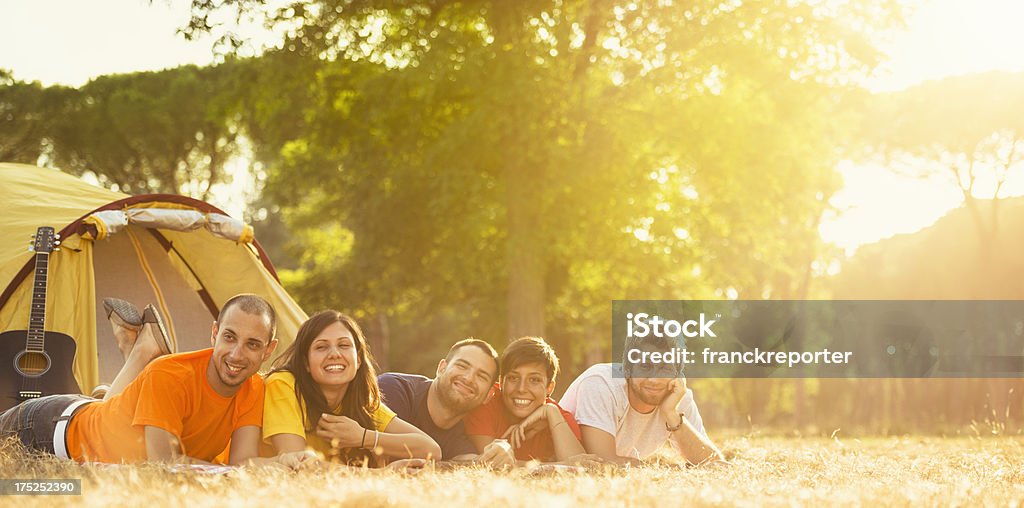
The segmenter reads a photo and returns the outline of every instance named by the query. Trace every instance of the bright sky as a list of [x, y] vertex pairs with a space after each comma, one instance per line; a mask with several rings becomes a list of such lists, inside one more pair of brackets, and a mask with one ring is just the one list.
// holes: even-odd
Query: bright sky
[[[214, 40], [208, 37], [189, 42], [175, 32], [189, 20], [189, 0], [101, 0], [0, 0], [0, 49], [0, 68], [12, 69], [16, 79], [39, 82], [45, 85], [60, 84], [80, 87], [92, 78], [103, 75], [170, 68], [185, 64], [207, 65], [215, 61], [211, 48]], [[241, 219], [247, 200], [255, 196], [255, 184], [249, 174], [246, 160], [237, 159], [228, 164], [227, 172], [233, 176], [234, 183], [214, 185], [210, 201], [233, 216]], [[257, 26], [245, 26], [241, 29], [255, 38], [264, 31]]]
[[79, 86], [96, 76], [145, 70], [158, 70], [188, 63], [205, 64], [212, 62], [211, 39], [188, 42], [175, 31], [189, 20], [188, 2], [177, 1], [175, 7], [162, 0], [113, 0], [91, 1], [69, 0], [0, 0], [0, 47], [5, 48], [0, 55], [0, 68], [13, 69], [16, 78], [27, 81], [40, 81], [43, 85], [61, 84]]
[[[188, 20], [188, 0], [109, 0], [85, 2], [78, 0], [0, 0], [0, 68], [12, 69], [17, 79], [81, 86], [90, 78], [105, 74], [162, 69], [188, 63], [207, 64], [213, 61], [210, 39], [188, 42], [174, 32]], [[1024, 71], [1024, 31], [1019, 26], [1024, 17], [1024, 0], [930, 0], [909, 20], [907, 32], [896, 35], [884, 48], [891, 58], [868, 87], [877, 91], [898, 90], [930, 79], [989, 70]], [[843, 213], [822, 222], [821, 237], [850, 251], [857, 246], [896, 234], [916, 231], [930, 224], [961, 202], [958, 191], [944, 180], [924, 181], [895, 176], [883, 168], [842, 164], [838, 169], [844, 177], [845, 186], [832, 201]], [[223, 191], [212, 201], [238, 216], [245, 203], [234, 197], [241, 193]], [[1011, 195], [1024, 194], [1024, 179], [1018, 179], [1007, 189]], [[249, 27], [246, 32], [256, 33], [258, 29]], [[235, 171], [245, 173], [244, 167]]]
[[[995, 70], [1024, 71], [1024, 32], [1019, 25], [1024, 18], [1024, 0], [931, 0], [922, 6], [908, 21], [907, 31], [896, 36], [889, 45], [883, 47], [890, 57], [878, 76], [868, 84], [874, 91], [895, 91], [926, 81], [950, 76]], [[962, 204], [962, 195], [953, 183], [943, 178], [924, 180], [898, 176], [882, 167], [842, 163], [837, 169], [844, 176], [845, 186], [831, 201], [842, 213], [822, 222], [820, 230], [822, 238], [843, 248], [850, 254], [858, 246], [897, 234], [915, 232], [930, 225], [950, 210]], [[1013, 196], [1024, 194], [1024, 178], [1019, 174], [1012, 174], [1000, 195]], [[991, 197], [990, 191], [987, 195], [976, 192], [977, 197]]]

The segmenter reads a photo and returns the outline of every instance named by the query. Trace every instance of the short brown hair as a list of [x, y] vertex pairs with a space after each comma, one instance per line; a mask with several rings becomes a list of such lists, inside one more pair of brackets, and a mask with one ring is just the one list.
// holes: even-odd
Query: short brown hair
[[497, 363], [498, 359], [498, 355], [495, 349], [490, 344], [485, 341], [471, 337], [459, 341], [452, 345], [445, 357], [446, 361], [450, 362], [457, 351], [463, 347], [474, 346], [482, 350]]
[[274, 340], [276, 336], [277, 326], [277, 318], [276, 313], [272, 305], [266, 299], [254, 294], [239, 294], [231, 298], [222, 306], [217, 319], [218, 326], [222, 322], [226, 314], [229, 309], [236, 306], [248, 314], [264, 316], [269, 321], [270, 333], [268, 343]]
[[[645, 348], [660, 352], [667, 352], [677, 347], [681, 348], [685, 348], [685, 343], [682, 338], [658, 337], [652, 335], [644, 337], [631, 337], [626, 339], [622, 362], [625, 377], [632, 378], [636, 363], [628, 361], [628, 355], [630, 350], [635, 349]], [[682, 371], [682, 365], [673, 363], [671, 364], [665, 364], [675, 368], [677, 375]]]
[[522, 337], [512, 342], [503, 352], [499, 362], [501, 376], [521, 365], [529, 363], [539, 363], [545, 366], [549, 382], [554, 381], [559, 369], [559, 360], [554, 350], [542, 337]]

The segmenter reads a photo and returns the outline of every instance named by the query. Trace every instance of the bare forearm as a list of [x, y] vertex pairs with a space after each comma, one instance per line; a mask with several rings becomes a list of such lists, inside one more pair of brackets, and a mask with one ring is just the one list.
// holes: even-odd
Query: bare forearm
[[548, 417], [549, 427], [552, 441], [555, 452], [556, 461], [564, 461], [569, 458], [586, 452], [583, 446], [572, 431], [571, 427], [558, 410], [557, 408], [553, 408]]
[[581, 427], [582, 443], [587, 453], [595, 455], [610, 463], [621, 465], [631, 464], [636, 465], [640, 464], [639, 460], [617, 455], [617, 448], [614, 435], [612, 433], [590, 425], [582, 424]]
[[210, 464], [210, 462], [190, 457], [184, 454], [182, 447], [180, 438], [164, 429], [153, 426], [144, 426], [144, 435], [147, 458], [149, 462], [157, 462], [177, 464]]
[[438, 445], [427, 436], [421, 434], [409, 433], [400, 434], [379, 432], [379, 439], [372, 431], [367, 433], [365, 447], [370, 448], [374, 446], [374, 440], [378, 450], [382, 451], [383, 455], [395, 458], [419, 458], [436, 460], [441, 457], [441, 451]]
[[721, 453], [710, 440], [703, 434], [699, 432], [687, 421], [683, 418], [681, 427], [670, 435], [681, 454], [689, 463], [697, 465], [717, 460], [723, 460]]

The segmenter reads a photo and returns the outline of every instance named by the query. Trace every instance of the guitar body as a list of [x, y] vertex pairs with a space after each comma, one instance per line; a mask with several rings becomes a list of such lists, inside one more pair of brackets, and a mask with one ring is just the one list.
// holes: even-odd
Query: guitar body
[[81, 393], [71, 369], [77, 346], [69, 335], [45, 330], [45, 316], [49, 254], [60, 244], [60, 237], [51, 226], [42, 226], [37, 229], [30, 251], [35, 252], [35, 267], [27, 330], [3, 332], [0, 336], [0, 410], [5, 410], [27, 400], [55, 394], [72, 394]]
[[0, 412], [31, 398], [57, 394], [75, 394], [82, 393], [73, 375], [73, 362], [76, 350], [76, 343], [69, 335], [45, 330], [46, 348], [42, 353], [26, 351], [26, 340], [29, 330], [15, 330], [0, 333]]

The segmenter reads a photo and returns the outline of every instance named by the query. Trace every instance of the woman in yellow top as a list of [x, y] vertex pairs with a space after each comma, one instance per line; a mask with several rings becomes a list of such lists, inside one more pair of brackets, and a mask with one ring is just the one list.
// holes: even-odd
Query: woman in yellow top
[[262, 436], [265, 443], [272, 446], [274, 454], [311, 450], [321, 459], [356, 464], [368, 461], [371, 466], [379, 463], [378, 459], [430, 459], [441, 457], [440, 448], [431, 438], [414, 426], [400, 419], [382, 402], [372, 357], [362, 332], [353, 319], [337, 311], [324, 310], [309, 318], [300, 328], [294, 341], [274, 363], [274, 369], [264, 382], [266, 387]]

